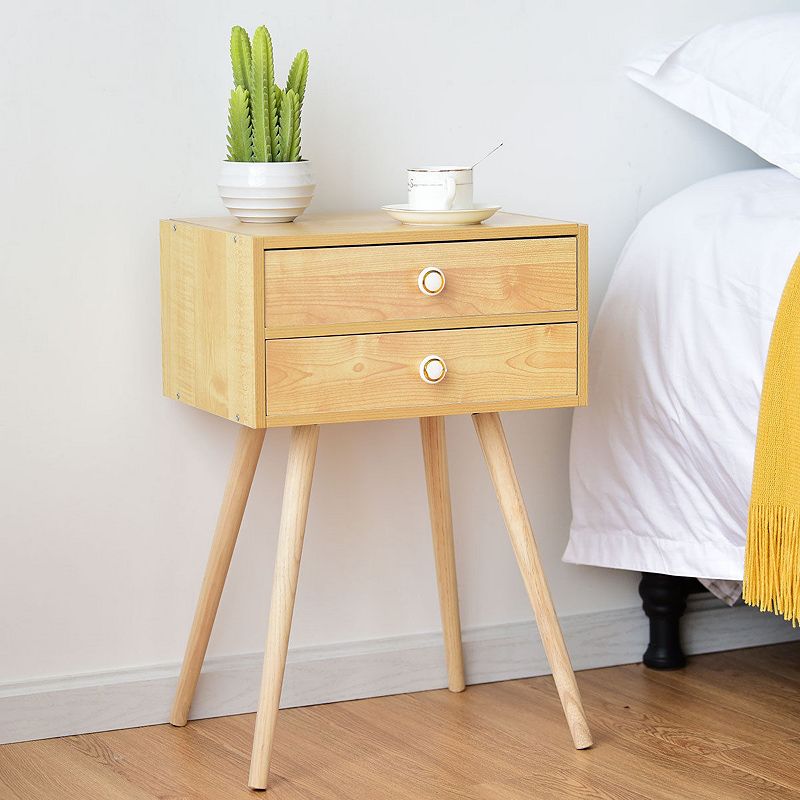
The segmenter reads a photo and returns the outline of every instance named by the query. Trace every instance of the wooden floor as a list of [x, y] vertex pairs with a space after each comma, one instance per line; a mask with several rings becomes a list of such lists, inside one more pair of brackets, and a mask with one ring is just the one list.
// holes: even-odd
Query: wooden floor
[[[695, 657], [685, 671], [658, 673], [636, 665], [580, 672], [578, 678], [596, 742], [592, 751], [573, 751], [551, 677], [474, 686], [458, 696], [443, 690], [280, 711], [270, 797], [276, 800], [340, 798], [344, 800], [497, 799], [563, 800], [567, 798], [734, 800], [800, 798], [800, 643]], [[0, 750], [0, 799], [5, 800], [251, 800], [258, 796], [245, 789], [254, 715], [197, 721], [182, 729], [160, 726], [2, 746]]]

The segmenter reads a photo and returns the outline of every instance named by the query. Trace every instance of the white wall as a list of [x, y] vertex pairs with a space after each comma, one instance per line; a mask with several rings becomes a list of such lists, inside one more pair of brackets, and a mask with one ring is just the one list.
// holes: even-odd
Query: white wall
[[[626, 80], [620, 66], [648, 45], [688, 35], [714, 22], [775, 9], [798, 8], [798, 3], [761, 0], [611, 0], [604, 2], [312, 2], [46, 2], [31, 0], [6, 7], [0, 36], [3, 187], [0, 203], [0, 331], [2, 335], [0, 506], [0, 682], [176, 661], [182, 651], [234, 439], [234, 425], [161, 398], [157, 222], [160, 217], [223, 214], [214, 183], [224, 150], [225, 108], [230, 81], [226, 40], [231, 24], [270, 24], [281, 74], [300, 46], [311, 51], [311, 73], [304, 115], [304, 154], [314, 161], [319, 184], [313, 212], [367, 208], [404, 199], [404, 166], [421, 162], [468, 161], [502, 138], [506, 147], [478, 172], [478, 197], [511, 210], [585, 221], [591, 225], [592, 307], [596, 310], [623, 242], [646, 209], [703, 176], [758, 164], [749, 152]], [[416, 422], [408, 421], [323, 427], [292, 644], [345, 641], [438, 629], [439, 623]], [[569, 411], [508, 413], [505, 420], [560, 614], [635, 605], [636, 575], [560, 564], [568, 528], [567, 452]], [[527, 619], [531, 616], [469, 420], [448, 420], [463, 623], [466, 627]], [[255, 651], [262, 646], [288, 436], [284, 430], [269, 434], [210, 651], [216, 655]]]

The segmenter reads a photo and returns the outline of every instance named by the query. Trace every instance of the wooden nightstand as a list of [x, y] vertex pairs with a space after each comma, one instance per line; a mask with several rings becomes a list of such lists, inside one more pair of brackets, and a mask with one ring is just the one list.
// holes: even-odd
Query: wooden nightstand
[[549, 593], [498, 412], [506, 410], [577, 406], [587, 402], [587, 229], [584, 225], [503, 213], [479, 226], [440, 228], [404, 227], [377, 213], [302, 218], [291, 224], [247, 225], [230, 218], [164, 221], [161, 225], [163, 380], [165, 395], [239, 423], [241, 428], [171, 714], [172, 725], [185, 725], [267, 427], [294, 426], [288, 462], [249, 786], [265, 789], [283, 677], [320, 423], [416, 417], [420, 420], [450, 690], [465, 689], [443, 416], [471, 413], [535, 615], [576, 749], [589, 748], [591, 740], [575, 679]]

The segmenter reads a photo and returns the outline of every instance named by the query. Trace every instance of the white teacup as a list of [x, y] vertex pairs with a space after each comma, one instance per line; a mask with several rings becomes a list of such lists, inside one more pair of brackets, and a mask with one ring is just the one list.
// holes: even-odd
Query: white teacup
[[467, 167], [436, 167], [414, 168], [407, 170], [409, 208], [416, 210], [464, 210], [473, 208], [473, 182], [472, 169]]

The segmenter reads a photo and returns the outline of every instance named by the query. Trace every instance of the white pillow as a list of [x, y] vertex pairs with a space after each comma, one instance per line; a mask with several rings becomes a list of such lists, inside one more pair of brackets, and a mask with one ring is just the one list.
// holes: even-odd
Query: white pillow
[[800, 178], [800, 13], [779, 13], [718, 25], [687, 40], [653, 52], [628, 66], [629, 77], [675, 105], [698, 117], [751, 149], [764, 159]]

